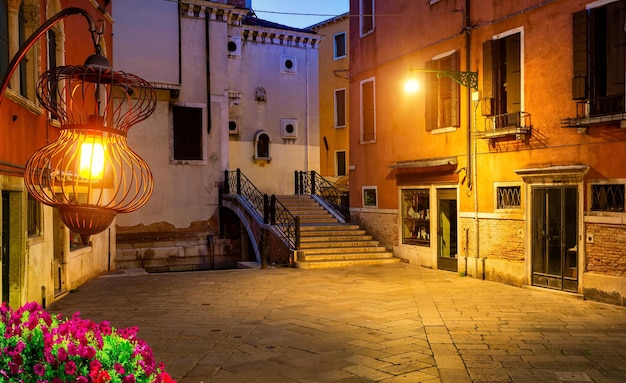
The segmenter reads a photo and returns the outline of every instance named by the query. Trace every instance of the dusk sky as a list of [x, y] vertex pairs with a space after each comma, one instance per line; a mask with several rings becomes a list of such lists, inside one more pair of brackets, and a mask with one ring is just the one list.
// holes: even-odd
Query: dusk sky
[[331, 18], [349, 11], [349, 0], [252, 0], [251, 6], [258, 18], [294, 27], [303, 28]]

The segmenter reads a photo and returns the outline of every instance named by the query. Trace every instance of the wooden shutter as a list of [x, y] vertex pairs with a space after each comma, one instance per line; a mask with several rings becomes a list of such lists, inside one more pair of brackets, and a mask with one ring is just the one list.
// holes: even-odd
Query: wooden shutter
[[[506, 92], [506, 110], [501, 112], [512, 113], [521, 111], [521, 57], [520, 53], [521, 47], [521, 35], [517, 33], [505, 38], [506, 48], [506, 89], [502, 90]], [[504, 83], [500, 85], [504, 88]]]
[[335, 127], [342, 127], [346, 125], [346, 89], [339, 89], [335, 91]]
[[[438, 124], [437, 101], [438, 97], [436, 73], [425, 73], [425, 97], [425, 131], [431, 131], [437, 128]], [[435, 69], [433, 61], [427, 61], [425, 64], [425, 69]]]
[[364, 142], [375, 141], [375, 109], [374, 86], [374, 82], [371, 80], [362, 83], [361, 87], [362, 107], [361, 116], [362, 120], [361, 124], [362, 128], [362, 135], [361, 140]]
[[494, 98], [493, 83], [493, 57], [492, 52], [493, 40], [488, 40], [483, 43], [483, 65], [482, 67], [483, 71], [482, 76], [483, 98], [481, 103], [482, 115], [485, 116], [490, 116], [494, 114], [494, 104], [493, 96]]
[[572, 99], [577, 100], [586, 99], [588, 94], [587, 89], [588, 55], [588, 15], [587, 10], [573, 13], [573, 69], [572, 92]]
[[[450, 116], [451, 126], [457, 127], [460, 126], [460, 116], [459, 112], [460, 108], [460, 85], [455, 81], [450, 81], [450, 95], [451, 93]], [[454, 71], [459, 71], [459, 51], [455, 49], [455, 52], [451, 55], [450, 68], [449, 70]]]

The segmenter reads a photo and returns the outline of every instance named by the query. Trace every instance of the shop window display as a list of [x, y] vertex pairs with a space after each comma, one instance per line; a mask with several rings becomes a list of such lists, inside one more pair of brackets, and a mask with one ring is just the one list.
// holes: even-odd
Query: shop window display
[[403, 238], [403, 244], [419, 245], [426, 246], [430, 246], [430, 196], [429, 190], [423, 189], [402, 190]]

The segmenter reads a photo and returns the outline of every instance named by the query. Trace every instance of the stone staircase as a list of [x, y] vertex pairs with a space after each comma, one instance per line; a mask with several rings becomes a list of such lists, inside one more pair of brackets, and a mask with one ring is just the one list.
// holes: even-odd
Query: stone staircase
[[300, 216], [301, 223], [300, 232], [300, 249], [296, 250], [295, 261], [295, 266], [299, 268], [327, 268], [369, 264], [379, 264], [400, 262], [400, 258], [394, 258], [392, 252], [388, 251], [357, 225], [340, 223], [336, 218], [314, 199], [309, 195], [283, 195], [276, 198], [295, 216]]

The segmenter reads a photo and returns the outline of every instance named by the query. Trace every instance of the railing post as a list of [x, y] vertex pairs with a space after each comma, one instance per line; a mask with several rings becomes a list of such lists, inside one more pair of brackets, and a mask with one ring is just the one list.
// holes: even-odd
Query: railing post
[[276, 197], [274, 194], [271, 196], [270, 203], [270, 223], [271, 225], [275, 225], [276, 223]]
[[269, 198], [267, 194], [263, 194], [263, 220], [266, 225], [270, 222], [270, 205]]
[[298, 250], [300, 247], [300, 229], [301, 221], [300, 216], [296, 216], [295, 219], [295, 241], [294, 245], [296, 250]]
[[229, 174], [228, 170], [225, 170], [224, 172], [224, 176], [223, 193], [226, 194], [230, 194]]
[[350, 209], [349, 192], [346, 192], [342, 197], [342, 203], [344, 210], [344, 217], [346, 221], [346, 223], [350, 221]]
[[298, 172], [296, 169], [294, 172], [294, 194], [300, 194], [298, 188]]
[[238, 196], [240, 193], [241, 195], [241, 172], [239, 168], [236, 171], [236, 188]]
[[314, 195], [315, 193], [316, 195], [316, 190], [315, 175], [315, 171], [311, 171], [310, 174], [311, 179], [310, 180], [311, 187], [310, 194]]
[[301, 171], [300, 170], [298, 178], [300, 194], [305, 194], [304, 181], [303, 172]]

